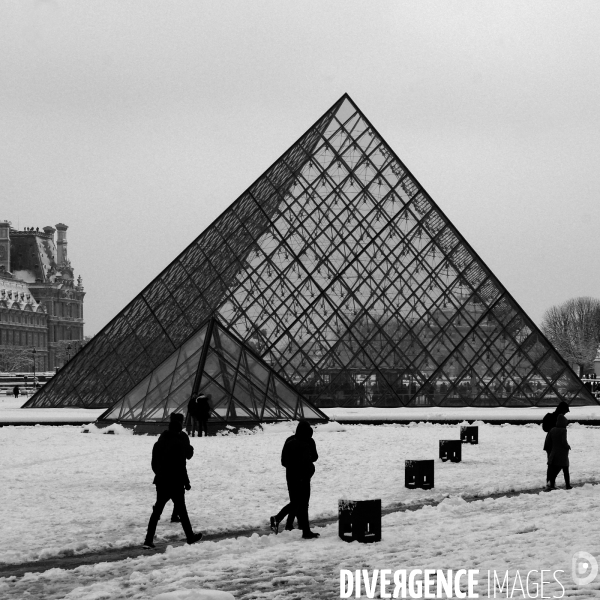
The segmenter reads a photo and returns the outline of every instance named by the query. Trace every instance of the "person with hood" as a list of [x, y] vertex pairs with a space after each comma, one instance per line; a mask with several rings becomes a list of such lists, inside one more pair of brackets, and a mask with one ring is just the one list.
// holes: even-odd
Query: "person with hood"
[[302, 539], [311, 539], [318, 538], [319, 534], [311, 531], [309, 523], [308, 510], [310, 495], [310, 481], [315, 471], [314, 463], [319, 459], [313, 436], [313, 430], [307, 420], [300, 420], [297, 426], [295, 435], [289, 437], [286, 441], [282, 450], [281, 461], [282, 466], [286, 468], [286, 478], [290, 501], [278, 514], [270, 518], [271, 528], [274, 532], [278, 533], [279, 524], [287, 514], [286, 530], [292, 530], [295, 517], [298, 521], [298, 525], [302, 532]]
[[565, 401], [561, 401], [558, 405], [553, 413], [547, 413], [544, 417], [542, 421], [542, 427], [544, 432], [549, 433], [556, 425], [558, 415], [565, 415], [570, 412], [569, 406]]
[[564, 415], [558, 414], [556, 421], [556, 426], [551, 429], [547, 434], [544, 449], [548, 453], [547, 487], [548, 490], [556, 489], [555, 482], [557, 477], [562, 469], [565, 481], [566, 489], [571, 489], [569, 469], [569, 454], [570, 446], [567, 440], [567, 420]]
[[156, 487], [157, 498], [148, 525], [146, 537], [143, 547], [149, 549], [156, 547], [153, 542], [157, 525], [166, 504], [169, 500], [173, 500], [174, 508], [173, 515], [177, 516], [182, 525], [188, 544], [194, 544], [203, 538], [202, 533], [194, 533], [189, 518], [185, 502], [185, 490], [190, 490], [191, 486], [187, 472], [186, 460], [193, 456], [193, 450], [188, 437], [183, 431], [184, 417], [179, 413], [171, 413], [168, 429], [161, 434], [152, 451], [152, 470], [156, 474], [153, 482]]

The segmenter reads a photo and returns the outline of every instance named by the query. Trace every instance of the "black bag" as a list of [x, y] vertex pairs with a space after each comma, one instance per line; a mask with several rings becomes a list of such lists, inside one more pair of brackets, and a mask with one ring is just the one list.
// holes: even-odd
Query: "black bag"
[[544, 417], [542, 421], [542, 427], [543, 431], [547, 433], [548, 432], [556, 425], [556, 413], [547, 413]]

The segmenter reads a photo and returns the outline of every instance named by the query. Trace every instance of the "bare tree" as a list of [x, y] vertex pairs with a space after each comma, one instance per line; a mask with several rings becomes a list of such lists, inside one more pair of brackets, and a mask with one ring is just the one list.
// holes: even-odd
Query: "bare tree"
[[545, 312], [542, 322], [541, 329], [565, 360], [579, 367], [581, 375], [592, 366], [600, 343], [600, 300], [588, 297], [579, 297], [567, 301], [561, 305], [552, 307]]
[[30, 348], [15, 346], [5, 346], [0, 348], [0, 371], [5, 372], [13, 372], [29, 370], [32, 364], [32, 356]]

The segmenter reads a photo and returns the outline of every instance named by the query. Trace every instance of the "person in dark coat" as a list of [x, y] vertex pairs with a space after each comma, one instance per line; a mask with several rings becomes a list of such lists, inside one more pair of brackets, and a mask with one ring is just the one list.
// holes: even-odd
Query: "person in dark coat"
[[173, 413], [170, 417], [169, 430], [164, 431], [154, 445], [152, 453], [152, 469], [155, 474], [154, 483], [156, 487], [157, 498], [149, 522], [144, 547], [148, 549], [156, 547], [153, 542], [157, 525], [167, 501], [172, 500], [174, 505], [174, 515], [178, 516], [184, 530], [188, 544], [192, 544], [202, 539], [202, 533], [194, 533], [189, 518], [185, 502], [185, 490], [190, 490], [191, 486], [187, 472], [186, 461], [193, 456], [193, 450], [188, 437], [183, 431], [183, 415], [179, 413]]
[[15, 386], [13, 389], [13, 394], [15, 398], [18, 398], [20, 393], [19, 386]]
[[542, 427], [544, 431], [548, 433], [553, 428], [556, 426], [557, 417], [560, 415], [565, 415], [570, 412], [569, 406], [565, 401], [561, 401], [558, 405], [553, 413], [547, 413], [544, 417], [542, 421]]
[[303, 539], [319, 538], [319, 534], [310, 530], [308, 511], [310, 496], [310, 481], [315, 471], [314, 463], [319, 459], [313, 436], [313, 429], [306, 420], [301, 420], [298, 424], [295, 434], [287, 439], [282, 450], [281, 463], [286, 469], [286, 478], [290, 501], [278, 514], [270, 518], [271, 528], [277, 534], [279, 525], [287, 514], [286, 530], [293, 529], [294, 518], [297, 518], [299, 527], [303, 533]]
[[558, 414], [555, 426], [547, 433], [544, 449], [548, 455], [547, 484], [547, 489], [556, 489], [555, 482], [557, 477], [561, 470], [563, 471], [566, 487], [566, 489], [571, 489], [569, 469], [569, 454], [570, 446], [567, 440], [567, 420], [564, 415]]
[[186, 422], [186, 426], [187, 434], [193, 436], [194, 438], [197, 427], [197, 414], [198, 410], [197, 405], [197, 399], [192, 397], [188, 404], [188, 409]]
[[208, 420], [210, 416], [210, 395], [201, 394], [197, 397], [196, 402], [196, 416], [198, 424], [198, 436], [202, 438], [202, 433], [203, 431], [206, 438], [208, 435], [207, 429], [208, 425]]

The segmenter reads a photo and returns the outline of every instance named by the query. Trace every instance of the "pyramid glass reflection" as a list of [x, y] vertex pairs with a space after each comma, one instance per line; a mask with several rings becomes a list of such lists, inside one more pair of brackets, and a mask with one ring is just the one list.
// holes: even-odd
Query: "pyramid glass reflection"
[[[597, 403], [583, 384], [402, 163], [348, 96], [342, 98], [35, 396], [25, 406], [64, 406], [109, 407], [147, 403], [151, 415], [153, 390], [174, 405], [192, 389], [164, 384], [156, 374], [166, 361], [181, 361], [172, 357], [203, 332], [212, 317], [258, 358], [288, 386], [317, 406], [519, 406]], [[225, 372], [217, 370], [218, 359], [209, 357], [200, 385], [234, 394], [218, 406], [220, 418], [231, 419], [257, 409], [248, 387], [238, 393], [224, 388]]]
[[160, 366], [100, 417], [99, 421], [117, 421], [121, 423], [166, 422], [172, 412], [186, 412], [189, 399], [199, 393], [209, 395], [212, 419], [229, 423], [239, 421], [263, 422], [304, 418], [313, 421], [324, 421], [328, 418], [309, 404], [250, 349], [231, 332], [226, 330], [216, 319], [212, 319]]

